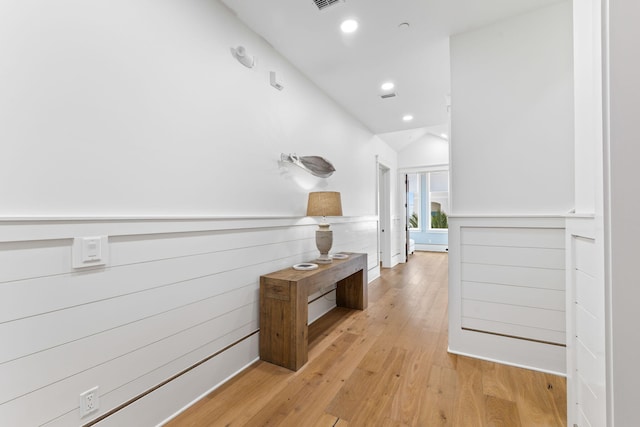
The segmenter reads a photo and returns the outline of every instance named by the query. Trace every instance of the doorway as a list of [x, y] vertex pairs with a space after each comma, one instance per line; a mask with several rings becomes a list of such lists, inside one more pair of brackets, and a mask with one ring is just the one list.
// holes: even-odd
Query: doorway
[[406, 181], [406, 201], [405, 206], [407, 230], [406, 242], [414, 250], [441, 252], [448, 252], [448, 216], [450, 212], [449, 181], [448, 167], [438, 166], [405, 173]]
[[377, 210], [379, 222], [378, 223], [378, 241], [379, 255], [378, 264], [384, 268], [389, 268], [392, 266], [391, 245], [391, 197], [390, 195], [391, 181], [390, 167], [377, 160], [377, 171], [378, 175], [377, 184]]

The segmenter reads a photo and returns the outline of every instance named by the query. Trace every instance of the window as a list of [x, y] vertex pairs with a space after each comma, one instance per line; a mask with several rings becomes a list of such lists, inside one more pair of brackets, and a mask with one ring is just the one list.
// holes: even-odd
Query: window
[[448, 172], [445, 171], [441, 172], [426, 173], [429, 184], [429, 188], [430, 218], [431, 216], [429, 227], [431, 229], [448, 229], [448, 223], [449, 199], [448, 184]]
[[414, 173], [408, 174], [408, 193], [407, 198], [409, 221], [409, 229], [416, 231], [444, 230], [448, 228], [449, 194], [448, 171], [438, 171], [436, 172]]

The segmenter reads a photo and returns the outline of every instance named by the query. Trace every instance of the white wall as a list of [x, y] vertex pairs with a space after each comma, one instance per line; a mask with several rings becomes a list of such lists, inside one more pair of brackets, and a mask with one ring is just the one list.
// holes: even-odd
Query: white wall
[[[377, 276], [376, 155], [383, 159], [396, 175], [396, 153], [338, 106], [217, 1], [62, 1], [0, 2], [0, 146], [0, 284], [2, 351], [0, 357], [0, 424], [66, 426], [86, 422], [155, 387], [178, 372], [213, 354], [213, 359], [132, 404], [100, 424], [111, 425], [155, 425], [257, 358], [257, 292], [259, 275], [313, 258], [315, 220], [303, 218], [308, 190], [340, 190], [346, 217], [334, 220], [335, 249], [369, 253], [370, 279]], [[70, 261], [72, 237], [109, 235], [110, 265], [88, 271], [73, 271]], [[281, 152], [325, 156], [338, 170], [330, 179], [319, 179], [279, 161]], [[99, 384], [101, 405], [99, 413], [79, 420], [78, 393]], [[258, 57], [256, 69], [246, 69], [231, 56], [230, 48], [241, 44]], [[280, 92], [269, 86], [268, 72], [273, 69], [285, 76], [285, 89]], [[329, 307], [322, 298], [309, 311], [314, 317]]]
[[633, 53], [638, 51], [635, 41], [640, 38], [638, 23], [640, 16], [640, 3], [632, 1], [608, 1], [609, 18], [608, 39], [609, 67], [608, 84], [609, 125], [606, 133], [609, 158], [606, 189], [608, 193], [605, 199], [607, 207], [605, 227], [608, 234], [607, 284], [610, 297], [608, 309], [610, 317], [610, 338], [609, 343], [612, 354], [610, 371], [612, 382], [612, 421], [619, 426], [633, 425], [637, 420], [640, 374], [637, 368], [637, 356], [640, 351], [640, 337], [638, 333], [638, 302], [640, 298], [640, 289], [638, 285], [638, 243], [640, 236], [638, 185], [638, 160], [640, 156], [640, 147], [637, 142], [640, 137], [637, 121], [640, 116], [640, 86], [637, 79], [640, 74], [640, 58]]
[[590, 0], [574, 3], [574, 59], [574, 100], [575, 148], [575, 209], [578, 214], [585, 213], [602, 212], [602, 101], [601, 4], [601, 0]]
[[572, 54], [571, 5], [567, 1], [451, 38], [452, 87], [451, 162], [453, 208], [457, 214], [501, 213], [506, 214], [565, 213], [573, 208], [573, 159]]
[[[0, 215], [151, 215], [166, 214], [209, 215], [304, 215], [307, 191], [311, 188], [325, 188], [342, 191], [345, 216], [375, 213], [375, 153], [396, 161], [394, 152], [322, 93], [258, 36], [251, 32], [217, 1], [93, 1], [63, 0], [55, 4], [42, 0], [33, 2], [3, 2], [0, 6], [0, 94], [2, 156], [0, 160]], [[338, 170], [328, 181], [310, 179], [278, 164], [280, 152], [325, 156]], [[241, 44], [257, 57], [257, 68], [246, 69], [231, 56], [230, 48]], [[283, 73], [286, 88], [280, 92], [269, 86], [269, 70]]]
[[449, 144], [447, 140], [433, 135], [428, 134], [408, 145], [398, 152], [398, 169], [404, 169], [419, 168], [437, 165], [449, 165]]
[[[451, 38], [452, 90], [450, 182], [452, 202], [449, 220], [450, 285], [449, 314], [449, 351], [545, 371], [564, 373], [566, 364], [564, 347], [565, 323], [564, 293], [565, 243], [561, 241], [564, 233], [564, 215], [574, 207], [574, 172], [572, 48], [571, 2], [566, 1], [456, 36]], [[465, 240], [469, 230], [482, 229], [484, 241], [478, 243]], [[544, 274], [531, 290], [531, 267]], [[469, 265], [479, 269], [483, 263], [492, 271], [490, 275], [469, 270]], [[508, 241], [498, 249], [491, 246], [503, 240], [506, 233]], [[524, 306], [512, 301], [529, 301]], [[507, 324], [512, 330], [505, 334]]]

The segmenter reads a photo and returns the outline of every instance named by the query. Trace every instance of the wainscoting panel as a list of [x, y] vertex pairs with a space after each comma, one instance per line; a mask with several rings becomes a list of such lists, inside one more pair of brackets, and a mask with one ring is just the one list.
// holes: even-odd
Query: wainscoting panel
[[[461, 257], [463, 266], [482, 266], [489, 271], [489, 276], [497, 277], [498, 283], [482, 282], [484, 275], [474, 276], [473, 268], [467, 269], [462, 282], [462, 327], [477, 330], [480, 324], [474, 320], [485, 320], [499, 324], [509, 325], [512, 336], [525, 339], [534, 339], [561, 344], [565, 344], [565, 295], [563, 283], [558, 287], [558, 282], [554, 280], [549, 283], [542, 283], [540, 287], [532, 283], [522, 287], [522, 282], [530, 279], [527, 273], [532, 269], [558, 275], [564, 279], [565, 272], [564, 230], [544, 228], [540, 229], [519, 227], [489, 227], [465, 226], [460, 229]], [[510, 284], [506, 277], [499, 278], [499, 274], [504, 271], [504, 267], [512, 267], [510, 271], [514, 280]], [[501, 333], [505, 327], [478, 330], [491, 333]], [[541, 330], [531, 335], [531, 330], [537, 328]], [[517, 325], [526, 327], [518, 330]]]
[[493, 321], [481, 319], [469, 318], [464, 318], [464, 331], [477, 331], [475, 332], [491, 331], [498, 336], [515, 337], [519, 335], [526, 334], [532, 342], [561, 342], [565, 340], [565, 331], [560, 331], [546, 330], [539, 327], [530, 327], [518, 324], [512, 324], [501, 321]]
[[450, 314], [450, 351], [524, 367], [563, 374], [565, 369], [564, 346], [566, 342], [565, 247], [564, 219], [560, 217], [541, 216], [461, 217], [452, 216], [450, 223]]
[[547, 289], [563, 291], [565, 278], [563, 270], [505, 266], [501, 265], [492, 265], [472, 264], [466, 263], [461, 266], [461, 276], [463, 281], [471, 282], [475, 280], [482, 283], [491, 283], [522, 287], [541, 289]]
[[471, 301], [476, 301], [493, 302], [504, 305], [523, 307], [534, 307], [549, 310], [560, 311], [564, 311], [564, 292], [560, 290], [497, 284], [493, 283], [486, 283], [463, 281], [462, 286], [462, 291], [465, 298]]
[[527, 248], [546, 248], [565, 249], [564, 235], [557, 232], [557, 229], [543, 229], [518, 227], [515, 231], [513, 227], [499, 228], [467, 227], [464, 232], [464, 243], [468, 245], [510, 247], [522, 247], [523, 245]]
[[[541, 309], [534, 307], [519, 306], [515, 305], [477, 301], [464, 299], [462, 308], [463, 312], [463, 328], [465, 325], [465, 318], [482, 319], [514, 325], [520, 325], [532, 328], [537, 328], [554, 331], [564, 332], [564, 311], [550, 310], [546, 313], [541, 314]], [[526, 333], [513, 335], [516, 337], [529, 338]], [[493, 332], [489, 330], [485, 332]]]
[[[100, 425], [150, 425], [166, 419], [258, 358], [259, 276], [315, 257], [315, 222], [309, 218], [208, 218], [19, 220], [0, 221], [0, 329], [0, 377], [0, 426], [78, 426], [108, 414]], [[367, 252], [370, 281], [379, 276], [377, 257], [377, 217], [344, 217], [333, 220], [334, 242], [333, 251]], [[71, 266], [73, 237], [108, 235], [109, 265], [75, 271]], [[309, 318], [311, 322], [335, 306], [335, 284], [310, 296]], [[82, 419], [79, 415], [79, 393], [99, 386], [100, 410]]]
[[604, 255], [604, 238], [602, 229], [597, 225], [600, 220], [592, 216], [570, 216], [567, 220], [567, 245], [568, 249], [567, 270], [568, 295], [567, 308], [567, 335], [568, 339], [567, 366], [567, 396], [569, 410], [568, 415], [569, 421], [581, 425], [606, 425], [607, 419], [605, 316]]
[[[462, 257], [464, 263], [487, 265], [512, 266], [519, 267], [539, 268], [553, 270], [564, 270], [564, 249], [556, 249], [517, 247], [513, 246], [509, 247], [470, 245], [464, 243], [464, 237], [466, 229], [462, 229]], [[516, 228], [511, 230], [515, 233], [519, 232]]]

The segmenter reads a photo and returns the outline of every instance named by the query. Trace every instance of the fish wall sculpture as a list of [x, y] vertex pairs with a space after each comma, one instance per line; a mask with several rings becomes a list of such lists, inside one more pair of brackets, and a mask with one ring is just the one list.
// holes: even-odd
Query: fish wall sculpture
[[281, 153], [281, 161], [282, 161], [294, 164], [300, 167], [315, 176], [323, 178], [327, 178], [333, 174], [336, 170], [330, 162], [324, 158], [319, 156], [298, 156], [296, 153], [288, 154]]

